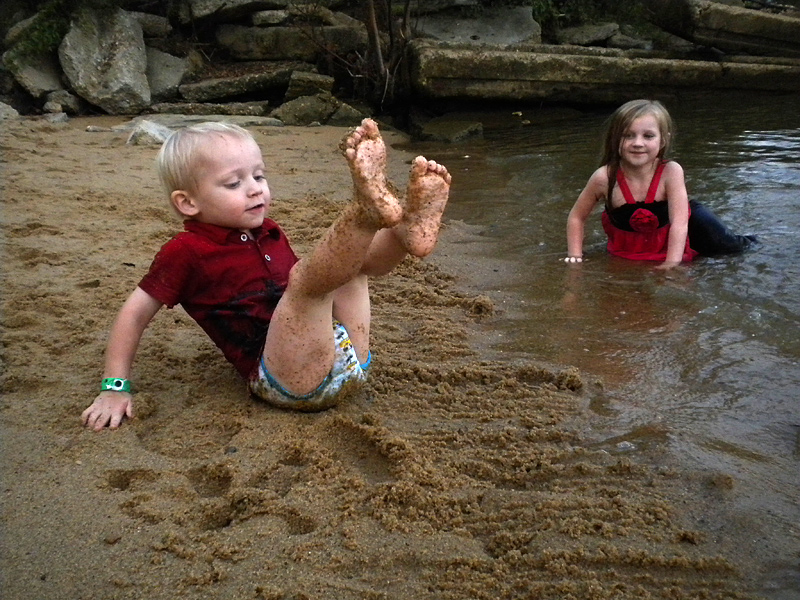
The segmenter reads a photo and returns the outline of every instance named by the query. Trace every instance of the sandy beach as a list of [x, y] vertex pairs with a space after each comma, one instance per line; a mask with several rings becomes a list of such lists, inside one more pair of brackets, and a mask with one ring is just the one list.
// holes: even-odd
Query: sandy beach
[[[0, 422], [2, 445], [1, 588], [7, 600], [204, 598], [264, 600], [347, 599], [712, 599], [752, 598], [745, 551], [697, 526], [698, 516], [731, 486], [724, 477], [703, 478], [643, 455], [636, 459], [589, 446], [580, 433], [589, 423], [584, 376], [572, 367], [548, 365], [546, 356], [505, 362], [481, 353], [480, 336], [490, 331], [495, 299], [480, 290], [481, 269], [491, 270], [491, 256], [465, 266], [461, 252], [471, 244], [469, 227], [446, 219], [440, 246], [429, 260], [408, 259], [394, 274], [373, 283], [373, 364], [367, 389], [325, 413], [301, 414], [270, 408], [249, 398], [244, 383], [195, 323], [179, 308], [161, 311], [145, 335], [134, 369], [136, 415], [118, 430], [96, 433], [82, 429], [78, 416], [98, 393], [107, 331], [120, 305], [145, 273], [156, 250], [182, 227], [164, 199], [153, 168], [157, 145], [126, 145], [127, 131], [85, 131], [88, 125], [109, 129], [124, 119], [98, 116], [57, 125], [31, 118], [2, 123], [2, 394]], [[274, 202], [270, 216], [280, 223], [302, 257], [350, 196], [349, 172], [336, 146], [346, 130], [332, 127], [250, 127], [265, 154]], [[385, 128], [392, 177], [402, 188], [413, 156], [390, 147], [405, 135]]]

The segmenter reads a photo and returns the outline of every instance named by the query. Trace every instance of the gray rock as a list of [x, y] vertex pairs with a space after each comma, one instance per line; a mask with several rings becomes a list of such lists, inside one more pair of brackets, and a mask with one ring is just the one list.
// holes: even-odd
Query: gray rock
[[162, 38], [167, 36], [172, 31], [172, 27], [167, 18], [152, 14], [134, 11], [129, 12], [140, 24], [144, 37]]
[[136, 124], [131, 131], [126, 143], [128, 145], [160, 145], [173, 133], [172, 129], [160, 123], [149, 120], [142, 120]]
[[645, 0], [644, 4], [653, 23], [671, 33], [698, 44], [737, 54], [745, 53], [749, 54], [788, 57], [800, 57], [800, 18], [758, 10], [754, 10], [703, 0]]
[[573, 27], [565, 28], [557, 32], [556, 37], [557, 41], [562, 44], [585, 46], [601, 45], [611, 37], [619, 32], [619, 25], [615, 23], [604, 23], [600, 24], [592, 24]]
[[78, 97], [66, 90], [57, 90], [47, 94], [46, 98], [47, 102], [51, 102], [57, 104], [69, 115], [77, 115], [82, 113], [85, 108], [85, 103]]
[[293, 62], [277, 62], [273, 64], [265, 64], [262, 72], [250, 73], [245, 75], [207, 79], [194, 83], [183, 84], [179, 88], [181, 96], [191, 102], [204, 102], [235, 97], [256, 92], [266, 92], [279, 91], [282, 95], [288, 86], [292, 73], [296, 70], [314, 71], [315, 67], [309, 64]]
[[125, 114], [138, 113], [150, 104], [150, 90], [146, 75], [147, 61], [141, 26], [131, 14], [120, 9], [109, 13], [82, 8], [59, 48], [60, 62], [71, 87], [84, 99], [111, 114]]
[[367, 35], [365, 27], [356, 28], [344, 26], [318, 27], [306, 29], [295, 27], [273, 27], [263, 28], [232, 25], [223, 25], [218, 28], [216, 36], [217, 43], [238, 60], [298, 60], [306, 62], [314, 62], [322, 55], [324, 47], [329, 52], [343, 56], [356, 51], [363, 52], [367, 45]]
[[456, 119], [450, 118], [446, 116], [433, 119], [423, 125], [419, 135], [420, 139], [426, 141], [432, 141], [448, 143], [456, 143], [468, 139], [483, 136], [483, 124], [479, 122]]
[[653, 43], [652, 41], [635, 38], [621, 33], [616, 33], [607, 39], [607, 46], [613, 48], [628, 49], [653, 50]]
[[0, 121], [19, 117], [19, 112], [15, 109], [9, 105], [2, 102], [0, 102]]
[[179, 94], [179, 87], [182, 80], [189, 70], [189, 61], [150, 47], [146, 47], [147, 67], [146, 73], [152, 101], [160, 101], [177, 98]]
[[309, 125], [315, 122], [326, 123], [336, 112], [340, 107], [342, 103], [328, 94], [320, 94], [313, 96], [305, 96], [285, 103], [273, 111], [270, 116], [279, 119], [287, 125]]
[[195, 20], [201, 20], [213, 15], [219, 22], [227, 22], [245, 17], [254, 12], [274, 8], [282, 8], [281, 3], [262, 0], [189, 0], [180, 3], [178, 15], [179, 21], [183, 24], [187, 24]]
[[158, 115], [149, 115], [136, 117], [129, 122], [112, 128], [115, 131], [130, 131], [143, 121], [150, 121], [174, 129], [204, 122], [213, 121], [219, 121], [237, 124], [243, 127], [260, 126], [283, 126], [284, 124], [281, 120], [271, 117], [224, 115], [192, 115], [170, 114], [160, 114]]
[[61, 89], [65, 86], [61, 83], [61, 70], [56, 57], [49, 53], [32, 56], [21, 56], [12, 49], [3, 54], [3, 62], [7, 69], [11, 72], [18, 83], [35, 99], [40, 99], [50, 92]]
[[285, 10], [268, 10], [266, 11], [260, 11], [253, 13], [251, 18], [253, 26], [271, 26], [280, 25], [286, 22], [289, 18], [289, 11]]
[[418, 18], [415, 29], [416, 34], [441, 41], [475, 45], [509, 45], [523, 43], [541, 43], [541, 26], [533, 19], [531, 7], [520, 7], [498, 9], [487, 11], [476, 17], [463, 16], [459, 12], [451, 13], [438, 13]]
[[284, 101], [289, 101], [302, 96], [309, 96], [321, 93], [332, 93], [334, 82], [334, 78], [326, 75], [299, 71], [294, 71], [291, 75], [286, 93], [284, 97]]
[[63, 112], [55, 112], [43, 115], [44, 120], [52, 124], [59, 124], [66, 123], [70, 120], [67, 114]]
[[346, 103], [342, 103], [339, 107], [328, 119], [326, 125], [348, 127], [358, 126], [365, 117], [369, 116], [369, 115]]
[[23, 39], [29, 27], [34, 24], [38, 17], [38, 13], [16, 23], [10, 27], [6, 33], [4, 40], [4, 44], [6, 48], [11, 48], [19, 41]]
[[149, 108], [156, 113], [164, 113], [194, 115], [229, 115], [252, 116], [266, 116], [270, 110], [268, 101], [261, 101], [257, 102], [210, 103], [158, 103]]

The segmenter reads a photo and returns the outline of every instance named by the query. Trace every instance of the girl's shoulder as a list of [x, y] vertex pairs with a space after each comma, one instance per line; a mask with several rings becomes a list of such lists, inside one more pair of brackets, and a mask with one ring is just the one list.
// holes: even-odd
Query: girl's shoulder
[[594, 171], [590, 178], [590, 182], [595, 183], [593, 184], [607, 185], [610, 175], [610, 165], [603, 165]]
[[683, 169], [679, 163], [673, 160], [666, 160], [662, 162], [663, 166], [663, 174], [667, 176], [674, 174], [683, 174]]

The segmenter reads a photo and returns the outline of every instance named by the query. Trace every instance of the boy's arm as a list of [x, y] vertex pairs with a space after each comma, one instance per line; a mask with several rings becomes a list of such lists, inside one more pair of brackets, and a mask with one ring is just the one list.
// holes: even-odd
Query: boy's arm
[[[106, 351], [105, 366], [103, 378], [114, 378], [127, 379], [142, 335], [148, 324], [163, 305], [157, 300], [138, 287], [137, 287], [123, 305], [112, 327]], [[132, 417], [132, 398], [130, 392], [104, 391], [97, 396], [94, 401], [81, 415], [84, 426], [99, 431], [107, 426], [113, 429], [117, 428], [125, 416]]]
[[689, 203], [682, 167], [672, 160], [665, 166], [665, 184], [668, 203], [670, 226], [666, 260], [656, 268], [663, 269], [669, 269], [678, 265], [682, 262], [688, 233]]

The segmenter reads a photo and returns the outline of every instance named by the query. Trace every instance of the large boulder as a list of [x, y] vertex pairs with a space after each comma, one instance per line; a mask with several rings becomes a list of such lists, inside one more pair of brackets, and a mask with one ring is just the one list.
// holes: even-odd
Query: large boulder
[[147, 59], [141, 25], [135, 17], [121, 9], [110, 11], [81, 9], [59, 47], [59, 58], [65, 75], [71, 86], [81, 97], [111, 114], [131, 114], [139, 112], [150, 105], [151, 95], [147, 77]]

